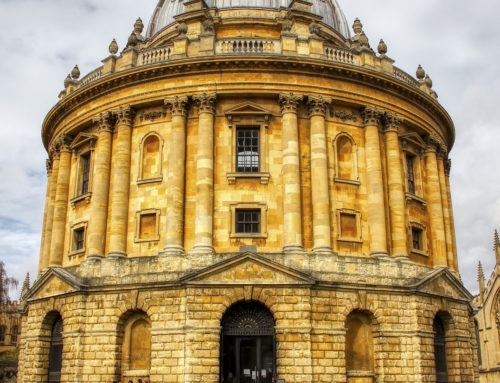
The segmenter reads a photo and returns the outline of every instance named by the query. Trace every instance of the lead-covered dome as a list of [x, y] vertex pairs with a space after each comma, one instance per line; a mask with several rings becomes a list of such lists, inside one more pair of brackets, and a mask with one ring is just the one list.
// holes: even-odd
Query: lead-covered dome
[[[349, 28], [345, 17], [336, 0], [309, 0], [312, 4], [311, 13], [324, 17], [321, 22], [333, 28], [347, 39], [350, 38]], [[184, 0], [160, 0], [150, 21], [146, 37], [151, 38], [160, 31], [175, 21], [174, 17], [185, 12]], [[236, 8], [253, 8], [274, 9], [287, 8], [292, 0], [205, 0], [206, 4], [211, 8], [225, 9]]]

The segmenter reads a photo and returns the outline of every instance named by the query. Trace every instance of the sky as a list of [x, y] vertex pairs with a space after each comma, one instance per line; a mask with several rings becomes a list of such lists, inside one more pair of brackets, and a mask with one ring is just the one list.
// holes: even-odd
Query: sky
[[[500, 139], [499, 115], [500, 81], [498, 74], [500, 58], [500, 29], [497, 25], [500, 3], [490, 0], [421, 0], [417, 1], [387, 0], [338, 0], [350, 26], [358, 16], [374, 50], [382, 37], [388, 47], [388, 56], [395, 60], [395, 65], [413, 75], [420, 63], [432, 79], [441, 103], [453, 118], [456, 129], [456, 141], [450, 156], [452, 163], [451, 182], [460, 270], [464, 284], [473, 293], [477, 293], [477, 262], [481, 260], [487, 280], [494, 267], [493, 234], [495, 228], [500, 229]], [[83, 75], [102, 65], [100, 61], [107, 56], [109, 43], [116, 38], [121, 50], [124, 46], [138, 16], [147, 24], [158, 0], [0, 0], [0, 9], [4, 32], [0, 34], [0, 126], [2, 137], [0, 142], [0, 260], [5, 262], [8, 274], [22, 282], [29, 271], [33, 282], [37, 272], [46, 184], [45, 160], [47, 155], [41, 141], [41, 127], [44, 117], [56, 102], [66, 76], [77, 63]], [[17, 299], [20, 291], [13, 291], [12, 298]]]

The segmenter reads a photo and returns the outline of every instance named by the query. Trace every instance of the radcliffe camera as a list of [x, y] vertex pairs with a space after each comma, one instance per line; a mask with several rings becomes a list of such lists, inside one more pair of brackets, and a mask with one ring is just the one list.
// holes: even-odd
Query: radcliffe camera
[[[6, 339], [15, 339], [19, 346], [17, 383], [168, 383], [289, 383], [480, 382], [493, 382], [500, 382], [500, 369], [484, 364], [500, 350], [497, 321], [476, 319], [477, 308], [495, 306], [497, 297], [482, 273], [481, 295], [474, 298], [463, 285], [459, 270], [450, 180], [451, 159], [456, 133], [452, 117], [442, 105], [427, 66], [415, 63], [411, 74], [398, 67], [390, 45], [367, 31], [361, 19], [347, 20], [337, 0], [160, 0], [148, 20], [131, 19], [129, 35], [103, 42], [102, 57], [84, 57], [102, 63], [89, 73], [73, 63], [61, 77], [59, 99], [43, 120], [41, 136], [47, 159], [47, 179], [38, 274], [24, 281], [20, 302], [10, 306], [17, 329], [0, 328], [0, 351]], [[495, 253], [500, 266], [500, 240], [495, 236]]]

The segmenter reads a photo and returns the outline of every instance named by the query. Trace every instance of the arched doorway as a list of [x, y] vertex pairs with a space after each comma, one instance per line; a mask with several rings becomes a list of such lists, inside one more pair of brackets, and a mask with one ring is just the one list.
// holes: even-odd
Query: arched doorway
[[242, 302], [234, 305], [228, 309], [222, 320], [221, 355], [221, 376], [220, 381], [224, 383], [271, 383], [276, 371], [275, 355], [276, 351], [275, 333], [274, 328], [275, 324], [273, 316], [267, 308], [258, 302]]

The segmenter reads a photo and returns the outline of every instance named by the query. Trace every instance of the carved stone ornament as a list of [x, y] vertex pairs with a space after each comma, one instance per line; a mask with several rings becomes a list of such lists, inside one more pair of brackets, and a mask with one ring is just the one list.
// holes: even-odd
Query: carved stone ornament
[[309, 116], [318, 115], [325, 116], [327, 111], [328, 106], [331, 104], [331, 98], [324, 98], [321, 96], [308, 96], [308, 98], [307, 103], [309, 112]]
[[181, 35], [185, 35], [187, 33], [188, 29], [188, 27], [186, 23], [184, 22], [180, 22], [176, 27], [177, 32]]
[[136, 32], [132, 32], [128, 39], [127, 46], [128, 47], [133, 47], [137, 46], [138, 42], [138, 39], [135, 33]]
[[379, 110], [372, 106], [367, 106], [362, 110], [361, 115], [362, 113], [363, 122], [365, 126], [378, 126], [379, 120], [380, 122], [381, 113]]
[[46, 159], [46, 167], [47, 175], [50, 176], [52, 171], [52, 161], [49, 157], [49, 159]]
[[204, 93], [202, 94], [193, 96], [193, 100], [197, 106], [198, 108], [198, 113], [210, 113], [215, 114], [216, 97], [215, 93]]
[[311, 34], [316, 35], [317, 35], [321, 32], [321, 28], [319, 24], [315, 22], [312, 22], [309, 26], [309, 30]]
[[329, 111], [331, 119], [332, 118], [337, 118], [344, 122], [347, 121], [352, 120], [350, 121], [356, 122], [358, 118], [357, 114], [353, 112], [351, 113], [344, 111], [336, 111], [334, 107], [330, 105]]
[[385, 56], [388, 51], [388, 48], [383, 39], [381, 39], [377, 48], [379, 54], [383, 56]]
[[215, 29], [215, 25], [212, 19], [210, 17], [203, 22], [203, 27], [205, 32], [208, 33], [213, 33]]
[[112, 55], [116, 55], [118, 53], [119, 47], [116, 41], [116, 39], [113, 39], [109, 46], [109, 53]]
[[97, 129], [98, 133], [105, 132], [112, 132], [113, 130], [114, 117], [111, 112], [106, 112], [96, 115], [93, 119], [93, 121]]
[[139, 119], [141, 122], [145, 120], [148, 120], [152, 122], [160, 118], [165, 118], [167, 113], [166, 112], [166, 107], [163, 107], [161, 111], [152, 111], [144, 112], [139, 115]]
[[302, 95], [295, 94], [291, 93], [281, 93], [279, 96], [279, 101], [282, 113], [297, 113], [297, 108], [300, 102], [303, 100], [304, 96]]
[[72, 71], [71, 74], [71, 76], [73, 80], [77, 80], [80, 76], [80, 71], [77, 64], [76, 66], [75, 64], [75, 66]]
[[290, 32], [292, 29], [293, 25], [293, 21], [289, 18], [285, 18], [283, 21], [282, 26], [282, 30], [286, 32]]
[[243, 302], [233, 306], [227, 311], [222, 320], [222, 327], [223, 335], [273, 335], [275, 325], [273, 316], [266, 308], [259, 304], [254, 302]]
[[188, 96], [173, 96], [175, 97], [166, 98], [164, 101], [165, 106], [171, 111], [173, 117], [174, 116], [187, 116], [189, 107], [189, 100]]
[[433, 134], [429, 134], [426, 138], [425, 141], [427, 145], [426, 150], [426, 152], [433, 151], [437, 153], [441, 150], [442, 144], [438, 137]]
[[451, 170], [452, 162], [450, 159], [447, 159], [444, 164], [445, 168], [445, 174], [448, 178], [450, 175]]
[[359, 19], [360, 18], [356, 18], [354, 22], [352, 27], [355, 34], [358, 35], [363, 31], [363, 26]]
[[115, 110], [114, 116], [116, 119], [118, 125], [123, 125], [132, 126], [134, 117], [135, 115], [135, 111], [128, 105], [126, 106], [120, 107], [116, 112]]
[[137, 34], [141, 34], [144, 28], [144, 25], [141, 18], [138, 18], [135, 23], [134, 26], [134, 32]]
[[70, 74], [68, 74], [64, 81], [64, 87], [66, 88], [71, 84], [72, 80]]
[[397, 115], [396, 113], [388, 112], [387, 112], [383, 114], [382, 120], [384, 127], [384, 131], [387, 132], [398, 132], [402, 121]]
[[73, 137], [67, 134], [61, 134], [63, 135], [59, 136], [55, 142], [56, 150], [59, 152], [63, 151], [70, 152], [71, 150], [70, 146], [73, 139]]
[[425, 77], [426, 74], [424, 69], [423, 69], [421, 65], [419, 65], [416, 72], [416, 76], [418, 80], [423, 81]]

